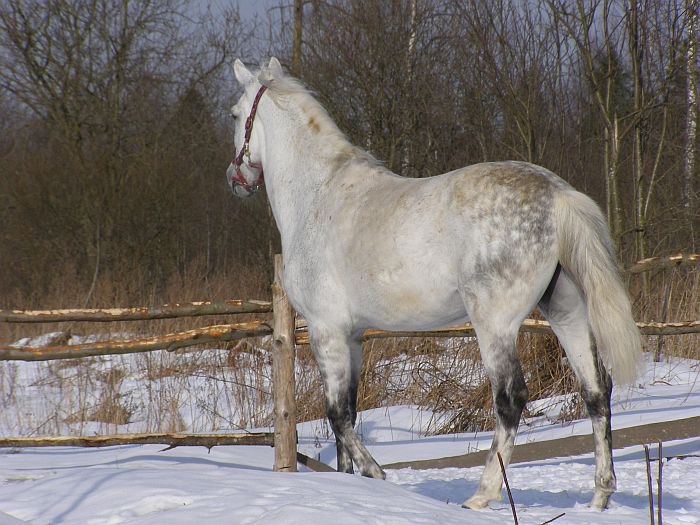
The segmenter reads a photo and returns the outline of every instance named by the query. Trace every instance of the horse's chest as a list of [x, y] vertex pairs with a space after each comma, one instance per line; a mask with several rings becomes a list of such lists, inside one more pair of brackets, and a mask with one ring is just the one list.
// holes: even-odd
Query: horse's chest
[[321, 311], [327, 307], [328, 303], [337, 303], [339, 288], [329, 277], [328, 273], [323, 271], [323, 268], [311, 254], [305, 256], [292, 257], [285, 262], [283, 280], [285, 290], [291, 303], [298, 312], [305, 316], [312, 316], [314, 312]]

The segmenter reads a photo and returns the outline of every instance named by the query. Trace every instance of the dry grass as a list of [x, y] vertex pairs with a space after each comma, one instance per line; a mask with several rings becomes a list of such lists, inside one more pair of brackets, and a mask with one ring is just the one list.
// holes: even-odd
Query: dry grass
[[[121, 431], [137, 423], [141, 431], [206, 431], [268, 426], [272, 423], [270, 383], [270, 354], [259, 340], [224, 345], [218, 350], [196, 350], [37, 363], [30, 375], [19, 373], [19, 363], [0, 363], [0, 395], [5, 409], [0, 426], [22, 434], [108, 433]], [[365, 343], [365, 358], [358, 400], [359, 410], [401, 404], [424, 405], [443, 417], [430, 423], [432, 432], [476, 431], [493, 428], [494, 420], [490, 387], [481, 366], [476, 341], [468, 338], [376, 339]], [[93, 288], [89, 306], [121, 306], [235, 298], [266, 298], [268, 291], [262, 279], [233, 287], [226, 276], [213, 279], [196, 266], [172, 279], [166, 290], [158, 293], [137, 280], [124, 287], [106, 276]], [[575, 380], [554, 337], [522, 333], [517, 343], [532, 400], [559, 397], [559, 419], [564, 420], [583, 417], [584, 411]], [[630, 282], [637, 318], [645, 322], [700, 319], [700, 269], [677, 269], [650, 276], [648, 296], [641, 295], [641, 279], [634, 277]], [[141, 322], [96, 324], [82, 323], [58, 323], [50, 325], [0, 325], [0, 339], [3, 343], [56, 331], [55, 342], [65, 342], [75, 335], [124, 336], [172, 332], [210, 324], [233, 321], [229, 316]], [[300, 347], [297, 356], [297, 401], [300, 421], [324, 417], [324, 400], [318, 370], [308, 347]], [[700, 334], [646, 339], [646, 351], [657, 352], [660, 360], [672, 356], [700, 359]], [[57, 282], [50, 297], [30, 302], [29, 307], [83, 307], [86, 290]], [[4, 307], [29, 306], [20, 302], [9, 304], [5, 301]], [[539, 417], [541, 413], [526, 413], [524, 417]], [[30, 389], [34, 405], [28, 406]]]
[[[688, 321], [700, 319], [700, 268], [676, 268], [672, 270], [659, 272], [650, 276], [650, 284], [648, 296], [642, 293], [642, 276], [636, 276], [630, 283], [638, 318], [645, 321], [669, 322], [674, 321]], [[685, 357], [691, 359], [700, 359], [700, 334], [686, 334], [682, 335], [661, 337], [650, 337], [648, 342], [647, 351], [654, 352], [657, 359], [661, 359], [665, 356]]]

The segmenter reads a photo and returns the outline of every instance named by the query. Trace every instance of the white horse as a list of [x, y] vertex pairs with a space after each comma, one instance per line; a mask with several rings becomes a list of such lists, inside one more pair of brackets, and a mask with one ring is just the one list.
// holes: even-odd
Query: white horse
[[548, 170], [525, 162], [482, 163], [430, 178], [403, 178], [390, 172], [366, 152], [352, 145], [313, 96], [296, 80], [286, 75], [274, 57], [267, 66], [252, 71], [236, 60], [235, 75], [245, 91], [231, 111], [236, 120], [235, 141], [239, 153], [226, 172], [235, 195], [249, 196], [264, 184], [281, 237], [284, 266], [283, 283], [292, 305], [308, 320], [311, 345], [324, 382], [327, 416], [336, 437], [338, 471], [353, 473], [353, 461], [363, 475], [383, 479], [384, 473], [355, 433], [356, 397], [362, 357], [361, 335], [369, 327], [391, 330], [426, 330], [471, 321], [478, 337], [482, 361], [491, 383], [497, 424], [490, 452], [477, 491], [463, 506], [480, 509], [501, 496], [502, 479], [497, 453], [509, 464], [516, 431], [528, 394], [516, 349], [516, 337], [522, 321], [536, 307], [551, 324], [577, 377], [592, 423], [596, 462], [593, 507], [604, 509], [616, 487], [611, 450], [610, 399], [613, 380], [627, 383], [635, 377], [640, 359], [641, 338], [632, 317], [628, 295], [621, 283], [606, 223], [596, 203]]

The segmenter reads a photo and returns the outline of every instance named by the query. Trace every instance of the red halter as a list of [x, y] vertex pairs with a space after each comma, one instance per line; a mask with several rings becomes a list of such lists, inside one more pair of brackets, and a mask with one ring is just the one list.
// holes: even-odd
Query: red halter
[[[258, 192], [264, 185], [264, 177], [262, 164], [250, 162], [250, 154], [249, 145], [253, 127], [254, 120], [257, 112], [258, 105], [263, 94], [267, 88], [263, 84], [258, 91], [253, 102], [250, 112], [245, 124], [245, 130], [244, 141], [240, 151], [232, 163], [235, 169], [233, 174], [230, 179], [231, 184], [242, 186], [252, 192]], [[246, 163], [249, 168], [259, 170], [261, 173], [256, 184], [250, 184], [243, 175], [240, 168], [244, 161], [244, 157], [248, 157]]]

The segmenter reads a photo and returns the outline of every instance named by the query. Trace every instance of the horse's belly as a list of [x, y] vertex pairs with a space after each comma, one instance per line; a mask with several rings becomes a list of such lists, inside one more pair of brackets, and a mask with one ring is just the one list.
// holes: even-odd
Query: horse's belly
[[419, 288], [403, 287], [380, 287], [374, 289], [371, 294], [360, 294], [354, 305], [354, 317], [364, 325], [374, 328], [396, 331], [426, 330], [444, 327], [468, 321], [467, 314], [462, 300], [457, 290], [423, 290]]

